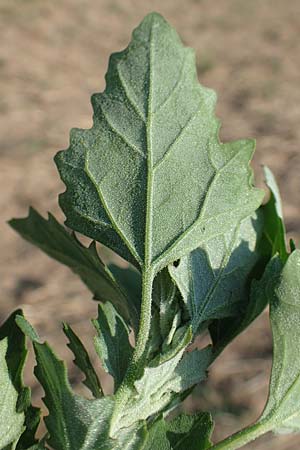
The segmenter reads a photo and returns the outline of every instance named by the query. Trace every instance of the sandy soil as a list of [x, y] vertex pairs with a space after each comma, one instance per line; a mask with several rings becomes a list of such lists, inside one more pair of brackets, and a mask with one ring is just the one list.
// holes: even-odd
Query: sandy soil
[[[27, 316], [38, 329], [41, 335], [56, 347], [59, 354], [68, 360], [71, 380], [81, 392], [79, 373], [72, 367], [70, 353], [65, 347], [60, 327], [61, 320], [70, 321], [91, 349], [91, 327], [87, 319], [96, 316], [96, 306], [83, 286], [68, 270], [52, 261], [15, 235], [5, 223], [11, 217], [25, 215], [29, 204], [35, 206], [44, 214], [48, 209], [63, 219], [56, 205], [57, 194], [63, 190], [52, 160], [56, 150], [68, 147], [68, 134], [71, 127], [89, 127], [91, 123], [90, 95], [103, 89], [109, 53], [126, 47], [132, 30], [147, 12], [154, 10], [161, 12], [178, 30], [186, 44], [196, 49], [200, 82], [218, 91], [219, 98], [217, 112], [223, 123], [221, 134], [222, 141], [250, 136], [257, 138], [257, 151], [254, 160], [258, 184], [262, 185], [261, 164], [268, 164], [277, 176], [282, 193], [287, 230], [300, 243], [300, 212], [299, 203], [300, 181], [300, 109], [299, 70], [300, 39], [300, 0], [281, 1], [277, 0], [185, 0], [146, 1], [122, 0], [0, 0], [0, 228], [1, 244], [0, 265], [1, 287], [0, 322], [12, 308], [22, 306]], [[211, 370], [210, 379], [187, 404], [188, 409], [207, 408], [216, 413], [216, 435], [218, 439], [255, 419], [263, 407], [266, 396], [271, 354], [271, 339], [266, 312], [252, 327], [230, 346]], [[300, 437], [274, 437], [269, 435], [246, 448], [260, 450], [275, 449], [294, 450], [300, 446]], [[34, 400], [40, 404], [41, 390], [33, 383]], [[27, 382], [34, 383], [27, 373]]]

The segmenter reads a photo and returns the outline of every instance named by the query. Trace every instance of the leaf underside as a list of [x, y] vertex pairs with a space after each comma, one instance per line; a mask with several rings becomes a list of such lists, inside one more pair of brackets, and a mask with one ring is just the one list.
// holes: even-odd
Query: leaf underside
[[197, 79], [194, 52], [183, 46], [177, 34], [160, 15], [154, 13], [147, 16], [135, 31], [131, 42], [127, 49], [111, 56], [107, 75], [105, 92], [92, 96], [94, 115], [94, 126], [89, 130], [72, 130], [70, 149], [58, 153], [55, 159], [61, 176], [68, 190], [60, 196], [60, 204], [67, 218], [66, 222], [69, 227], [106, 245], [128, 260], [134, 259], [140, 266], [158, 270], [192, 250], [215, 235], [223, 234], [258, 207], [262, 199], [262, 193], [253, 187], [249, 162], [254, 149], [253, 141], [242, 140], [228, 144], [220, 144], [218, 137], [219, 124], [214, 114], [215, 100], [214, 92], [199, 85]]
[[181, 259], [178, 266], [169, 266], [169, 271], [179, 288], [188, 307], [195, 335], [203, 322], [218, 319], [230, 316], [236, 316], [240, 314], [242, 307], [247, 301], [249, 293], [249, 276], [255, 265], [259, 259], [259, 255], [256, 251], [256, 246], [262, 233], [263, 225], [262, 214], [256, 214], [244, 220], [234, 229], [225, 235], [214, 237], [205, 244]]

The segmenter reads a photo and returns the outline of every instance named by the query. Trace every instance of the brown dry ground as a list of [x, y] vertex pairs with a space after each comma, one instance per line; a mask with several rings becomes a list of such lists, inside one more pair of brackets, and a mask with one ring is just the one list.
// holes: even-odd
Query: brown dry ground
[[[300, 91], [299, 87], [300, 17], [300, 0], [281, 1], [277, 0], [153, 0], [149, 1], [119, 0], [0, 0], [0, 227], [1, 245], [0, 264], [1, 286], [0, 320], [4, 319], [11, 309], [22, 306], [27, 316], [38, 329], [43, 338], [47, 338], [68, 361], [71, 381], [78, 385], [80, 376], [72, 366], [70, 352], [65, 348], [60, 325], [62, 320], [70, 321], [91, 349], [89, 318], [96, 315], [96, 306], [83, 286], [68, 270], [52, 261], [15, 235], [4, 222], [11, 217], [25, 215], [29, 204], [44, 212], [50, 210], [62, 218], [56, 205], [57, 194], [63, 190], [52, 161], [55, 151], [68, 147], [68, 132], [71, 127], [89, 127], [91, 123], [90, 95], [103, 89], [105, 72], [109, 54], [126, 46], [132, 30], [147, 12], [154, 10], [161, 12], [178, 30], [186, 44], [196, 49], [199, 76], [202, 83], [215, 89], [219, 95], [217, 112], [223, 123], [221, 134], [222, 140], [250, 137], [257, 138], [257, 151], [254, 161], [258, 180], [261, 184], [260, 164], [268, 164], [277, 175], [281, 189], [288, 232], [299, 241], [300, 233], [299, 195], [300, 187]], [[255, 419], [263, 407], [267, 393], [267, 383], [271, 361], [271, 339], [266, 312], [252, 327], [230, 346], [211, 370], [209, 381], [200, 388], [197, 396], [187, 402], [188, 408], [208, 408], [214, 412], [217, 425], [216, 438], [220, 438]], [[276, 437], [269, 435], [246, 448], [260, 450], [297, 450], [300, 446], [300, 437]], [[34, 399], [40, 404], [41, 390], [33, 384]], [[27, 382], [34, 383], [28, 373]]]

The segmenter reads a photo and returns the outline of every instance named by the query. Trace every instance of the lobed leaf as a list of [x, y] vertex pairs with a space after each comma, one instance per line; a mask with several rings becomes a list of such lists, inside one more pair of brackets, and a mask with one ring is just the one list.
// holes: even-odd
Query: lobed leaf
[[106, 304], [98, 306], [98, 317], [93, 323], [97, 331], [97, 335], [95, 339], [95, 347], [104, 369], [113, 376], [115, 388], [115, 391], [119, 387], [123, 380], [128, 367], [129, 362], [133, 352], [133, 349], [130, 344], [129, 339], [129, 329], [118, 313], [117, 313], [112, 304], [106, 302]]
[[231, 317], [213, 322], [209, 327], [214, 345], [214, 352], [216, 356], [225, 348], [227, 344], [250, 325], [253, 320], [261, 314], [269, 302], [268, 290], [270, 286], [281, 272], [284, 263], [288, 256], [285, 241], [286, 239], [279, 190], [272, 172], [266, 166], [263, 171], [265, 171], [266, 183], [270, 190], [271, 194], [269, 201], [264, 205], [260, 207], [257, 213], [261, 223], [260, 229], [256, 238], [255, 247], [255, 253], [257, 257], [256, 263], [251, 273], [252, 279], [251, 286], [248, 293], [240, 303], [240, 314], [236, 317]]
[[225, 234], [258, 207], [262, 199], [262, 193], [253, 187], [249, 162], [254, 149], [254, 142], [243, 140], [227, 144], [220, 144], [218, 137], [219, 124], [214, 114], [215, 94], [198, 84], [193, 50], [183, 47], [177, 34], [160, 15], [154, 13], [147, 16], [133, 34], [132, 40], [127, 49], [111, 56], [106, 80], [107, 84], [104, 93], [93, 95], [94, 125], [90, 130], [72, 130], [70, 149], [58, 153], [55, 160], [67, 190], [60, 198], [60, 204], [67, 218], [66, 222], [69, 227], [95, 239], [112, 249], [128, 260], [134, 259], [141, 268], [150, 268], [155, 272], [194, 249], [214, 236]]
[[181, 259], [178, 266], [169, 265], [169, 271], [179, 288], [189, 311], [194, 334], [200, 329], [201, 325], [213, 319], [219, 319], [230, 316], [237, 316], [241, 311], [242, 306], [247, 302], [249, 291], [248, 279], [260, 256], [256, 251], [256, 246], [261, 236], [263, 225], [261, 214], [256, 214], [244, 220], [234, 229], [226, 234], [212, 238], [203, 245]]
[[[49, 256], [64, 264], [77, 274], [91, 291], [97, 300], [108, 301], [112, 302], [123, 317], [128, 321], [130, 320], [132, 307], [132, 301], [127, 292], [127, 290], [121, 287], [110, 270], [102, 261], [99, 256], [94, 242], [87, 248], [79, 242], [75, 235], [68, 232], [65, 227], [59, 224], [53, 215], [49, 214], [48, 220], [45, 219], [37, 212], [32, 207], [27, 218], [18, 219], [14, 219], [9, 222], [13, 229], [19, 233], [22, 237], [37, 246]], [[120, 279], [123, 270], [123, 278], [131, 274], [131, 269], [119, 269], [118, 275]], [[132, 315], [136, 315], [135, 309]]]
[[110, 437], [110, 422], [115, 406], [113, 397], [107, 396], [100, 399], [89, 400], [74, 394], [68, 380], [66, 367], [63, 362], [59, 360], [47, 343], [40, 343], [34, 330], [23, 317], [18, 317], [18, 325], [26, 332], [33, 342], [37, 363], [35, 374], [45, 392], [44, 402], [49, 411], [49, 415], [44, 419], [50, 436], [46, 443], [57, 450], [121, 450], [125, 448], [129, 450], [138, 450], [146, 438], [146, 432], [145, 425], [139, 421], [131, 427], [123, 431], [120, 435], [114, 438]]
[[64, 334], [68, 337], [69, 341], [68, 346], [74, 354], [75, 358], [74, 362], [84, 374], [85, 378], [83, 382], [88, 388], [92, 393], [95, 398], [99, 398], [103, 396], [101, 385], [97, 375], [93, 366], [91, 362], [87, 351], [81, 341], [68, 324], [64, 324], [63, 328]]

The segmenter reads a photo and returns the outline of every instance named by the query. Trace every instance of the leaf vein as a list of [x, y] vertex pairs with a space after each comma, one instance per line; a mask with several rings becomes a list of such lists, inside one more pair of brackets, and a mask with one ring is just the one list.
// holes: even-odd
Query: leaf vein
[[120, 81], [125, 93], [127, 98], [134, 109], [144, 123], [145, 125], [146, 123], [146, 119], [144, 115], [140, 109], [137, 104], [129, 94], [129, 92], [131, 89], [125, 80], [122, 74], [120, 66], [120, 63], [119, 63], [117, 64], [116, 65], [117, 71]]

